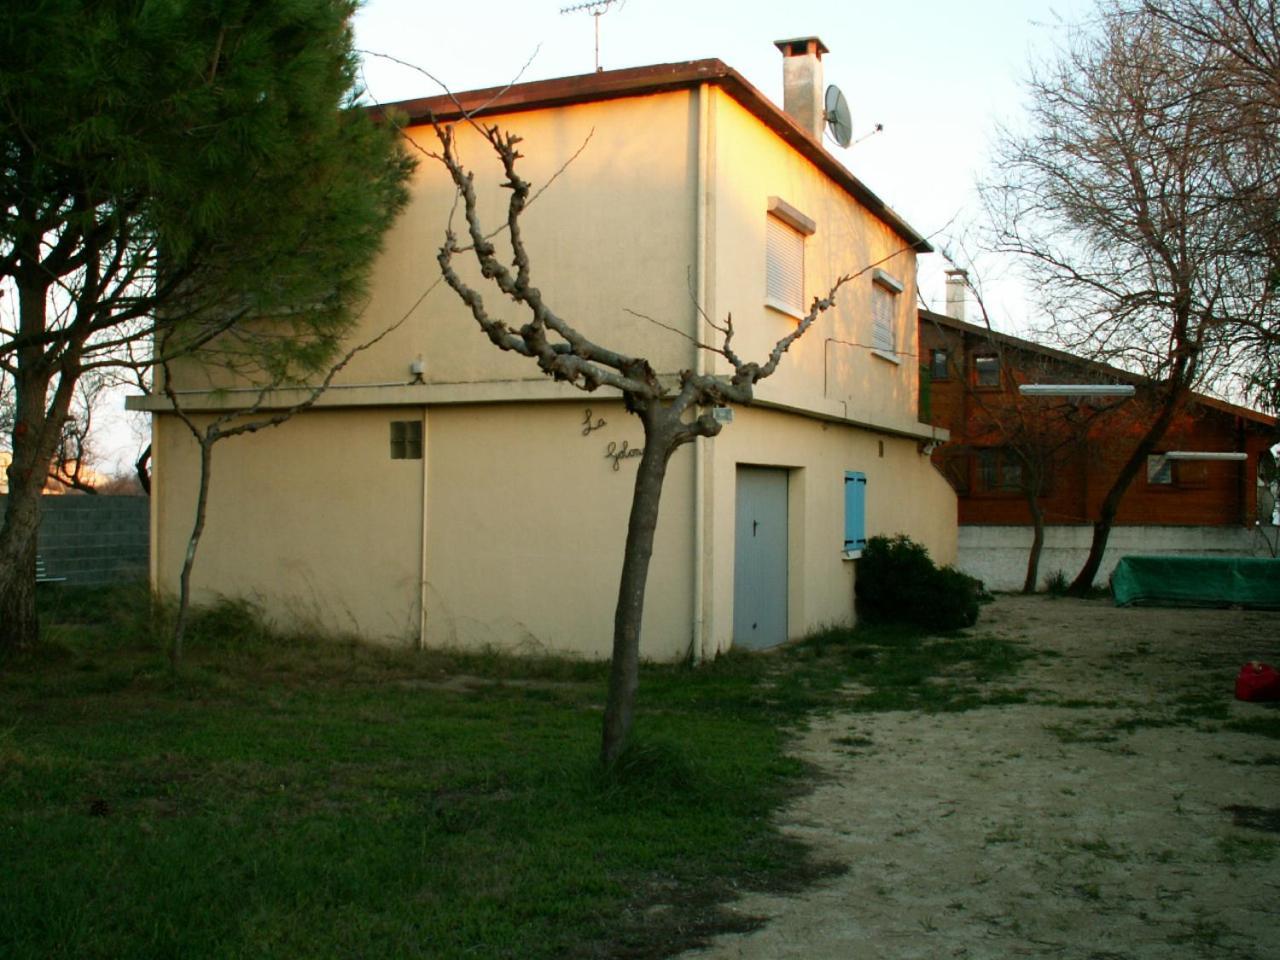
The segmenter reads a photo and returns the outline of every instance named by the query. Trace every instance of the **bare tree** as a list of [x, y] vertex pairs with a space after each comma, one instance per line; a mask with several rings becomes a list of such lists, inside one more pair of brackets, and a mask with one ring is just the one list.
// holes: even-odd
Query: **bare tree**
[[1232, 90], [1214, 82], [1216, 66], [1199, 56], [1204, 51], [1180, 36], [1153, 6], [1179, 10], [1205, 4], [1176, 0], [1150, 6], [1137, 0], [1105, 4], [1094, 30], [1075, 33], [1056, 59], [1033, 74], [1028, 128], [1001, 132], [997, 149], [997, 176], [983, 188], [995, 228], [996, 249], [1024, 257], [1057, 337], [1073, 351], [1141, 371], [1156, 381], [1157, 407], [1104, 497], [1087, 560], [1070, 587], [1075, 594], [1089, 590], [1097, 573], [1120, 501], [1194, 387], [1223, 381], [1231, 371], [1232, 348], [1274, 329], [1277, 292], [1266, 257], [1251, 255], [1260, 245], [1257, 218], [1243, 216], [1233, 148], [1223, 151], [1224, 102]]
[[[805, 316], [791, 332], [777, 341], [762, 362], [747, 361], [734, 351], [732, 317], [719, 324], [707, 319], [720, 338], [716, 345], [695, 341], [696, 347], [724, 358], [734, 370], [730, 375], [701, 374], [686, 368], [671, 382], [664, 382], [646, 358], [627, 354], [589, 339], [550, 306], [532, 280], [532, 259], [524, 241], [521, 216], [531, 199], [531, 185], [517, 171], [519, 137], [492, 126], [477, 128], [502, 164], [502, 187], [510, 192], [503, 226], [513, 254], [510, 264], [500, 259], [490, 228], [481, 222], [474, 177], [459, 159], [452, 128], [436, 126], [441, 151], [433, 155], [447, 168], [461, 202], [465, 223], [465, 243], [450, 224], [437, 258], [444, 278], [469, 309], [481, 329], [497, 348], [529, 358], [547, 375], [590, 392], [605, 386], [621, 392], [627, 410], [641, 420], [645, 441], [634, 486], [614, 621], [611, 669], [602, 736], [601, 763], [613, 764], [626, 746], [633, 721], [638, 682], [639, 644], [647, 578], [664, 481], [669, 459], [678, 448], [701, 437], [715, 437], [723, 427], [708, 407], [753, 401], [755, 385], [775, 372], [789, 348], [832, 306], [841, 287], [876, 265], [836, 278], [824, 296], [814, 298]], [[483, 294], [460, 276], [454, 259], [467, 254], [474, 257], [483, 276], [506, 298], [527, 314], [527, 320], [517, 327], [491, 314]]]
[[1053, 398], [1020, 395], [1018, 388], [1021, 383], [1099, 382], [1096, 378], [1087, 380], [1079, 367], [1035, 351], [1020, 349], [994, 331], [984, 296], [968, 270], [961, 271], [965, 287], [978, 309], [986, 335], [983, 348], [996, 360], [999, 382], [997, 391], [979, 389], [964, 367], [966, 350], [947, 362], [961, 365], [948, 374], [964, 388], [968, 421], [957, 426], [965, 439], [964, 454], [981, 458], [986, 450], [993, 454], [989, 461], [978, 460], [977, 470], [991, 475], [979, 478], [992, 486], [1016, 490], [1024, 497], [1033, 529], [1022, 590], [1026, 594], [1035, 593], [1039, 582], [1039, 566], [1045, 540], [1046, 512], [1044, 503], [1053, 480], [1086, 455], [1092, 431], [1109, 423], [1121, 402], [1103, 399]]

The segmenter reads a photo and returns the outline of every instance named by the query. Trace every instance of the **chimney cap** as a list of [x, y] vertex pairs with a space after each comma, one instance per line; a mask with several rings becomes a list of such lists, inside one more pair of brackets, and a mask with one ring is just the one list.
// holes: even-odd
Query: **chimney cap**
[[816, 54], [819, 58], [829, 51], [825, 44], [816, 36], [804, 36], [794, 38], [775, 41], [775, 45], [782, 53], [784, 57], [801, 56], [809, 54]]

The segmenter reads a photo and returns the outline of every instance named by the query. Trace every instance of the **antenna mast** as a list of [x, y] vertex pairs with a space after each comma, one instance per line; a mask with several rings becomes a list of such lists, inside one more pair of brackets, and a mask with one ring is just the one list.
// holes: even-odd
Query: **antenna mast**
[[600, 34], [600, 17], [608, 11], [614, 3], [625, 4], [625, 0], [586, 0], [588, 1], [564, 7], [559, 11], [562, 15], [582, 11], [587, 11], [593, 16], [595, 28], [595, 72], [601, 72], [599, 52]]

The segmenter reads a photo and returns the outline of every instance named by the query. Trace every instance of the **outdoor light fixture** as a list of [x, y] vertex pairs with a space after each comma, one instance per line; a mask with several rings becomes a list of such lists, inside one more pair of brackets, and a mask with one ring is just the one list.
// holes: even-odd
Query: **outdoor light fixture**
[[1165, 460], [1193, 460], [1216, 461], [1244, 461], [1248, 459], [1248, 454], [1244, 452], [1204, 451], [1169, 451], [1162, 455]]
[[1019, 386], [1019, 393], [1028, 396], [1067, 396], [1090, 397], [1124, 397], [1133, 396], [1136, 392], [1135, 385], [1107, 384], [1023, 384]]
[[409, 366], [411, 377], [411, 383], [416, 384], [420, 384], [424, 383], [425, 364], [420, 356], [412, 361]]

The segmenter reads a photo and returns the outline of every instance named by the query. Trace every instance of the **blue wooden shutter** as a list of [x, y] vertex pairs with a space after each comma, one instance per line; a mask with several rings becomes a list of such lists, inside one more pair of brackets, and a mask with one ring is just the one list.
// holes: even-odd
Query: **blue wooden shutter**
[[844, 492], [845, 516], [844, 551], [860, 551], [866, 544], [866, 507], [865, 503], [867, 482], [865, 474], [859, 472], [845, 471]]

